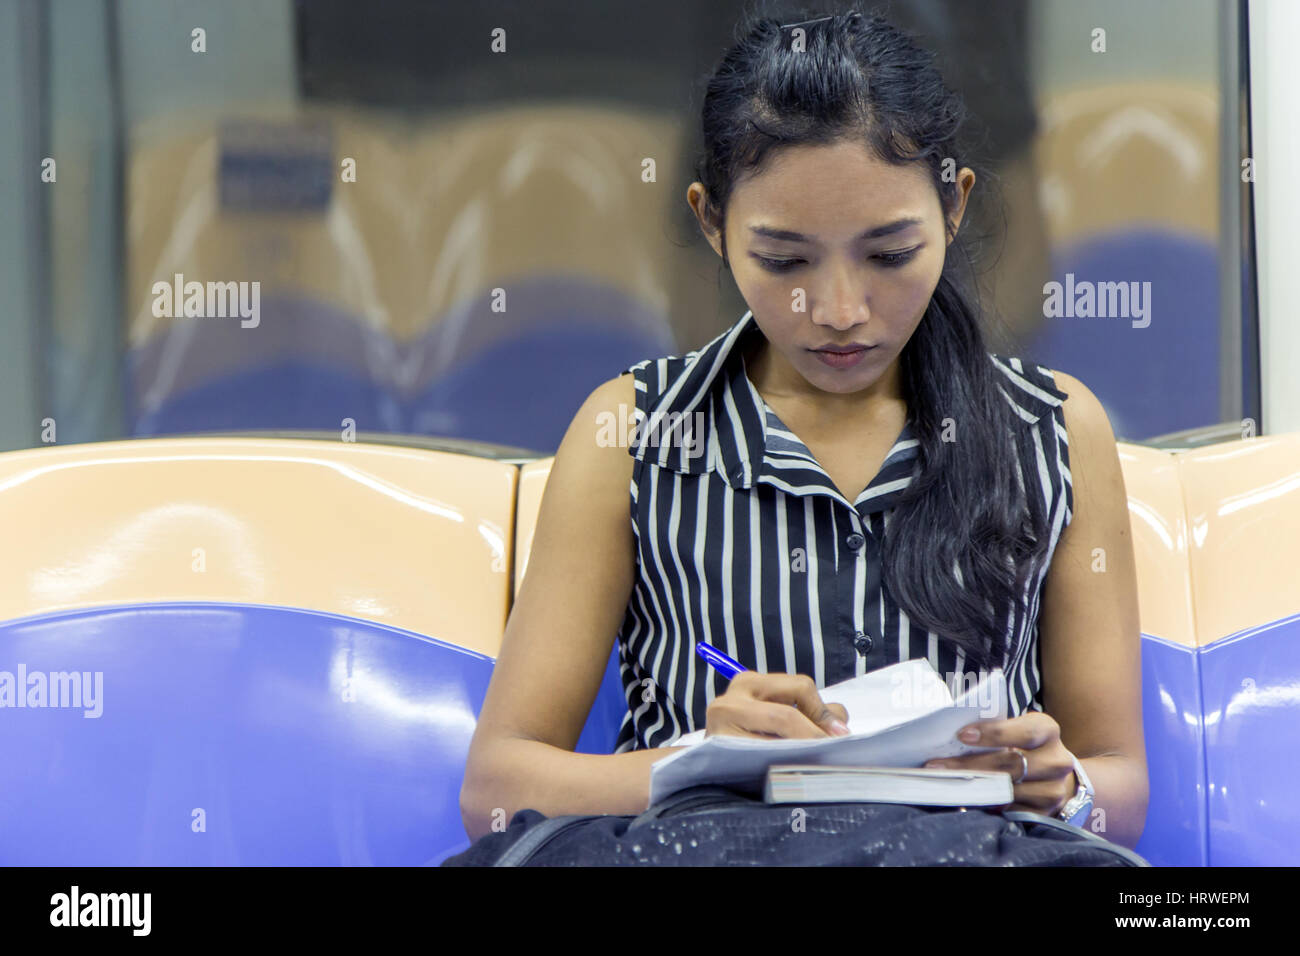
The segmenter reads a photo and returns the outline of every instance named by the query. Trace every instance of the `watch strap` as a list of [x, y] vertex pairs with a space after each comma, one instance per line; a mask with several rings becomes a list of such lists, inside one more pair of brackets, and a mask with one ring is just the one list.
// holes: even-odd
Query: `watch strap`
[[1092, 807], [1095, 793], [1090, 780], [1079, 759], [1071, 753], [1078, 784], [1076, 792], [1059, 811], [1058, 817], [1068, 823], [1075, 825], [1081, 825], [1080, 820], [1086, 821], [1087, 816]]

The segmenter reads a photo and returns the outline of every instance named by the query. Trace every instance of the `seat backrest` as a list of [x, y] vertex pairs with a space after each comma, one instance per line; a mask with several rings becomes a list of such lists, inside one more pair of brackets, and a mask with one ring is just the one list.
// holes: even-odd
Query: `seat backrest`
[[1150, 787], [1147, 827], [1137, 849], [1155, 864], [1252, 865], [1300, 863], [1300, 813], [1286, 797], [1300, 777], [1287, 752], [1300, 716], [1293, 689], [1300, 679], [1300, 488], [1300, 434], [1250, 438], [1171, 453], [1120, 443], [1137, 563], [1143, 637], [1144, 722]]
[[1179, 462], [1175, 454], [1121, 441], [1118, 447], [1127, 495], [1136, 570], [1140, 615], [1144, 734], [1149, 786], [1148, 811], [1143, 835], [1137, 849], [1153, 864], [1200, 866], [1206, 864], [1202, 703], [1197, 670], [1197, 639], [1188, 553], [1189, 540]]
[[[457, 807], [465, 757], [500, 644], [510, 595], [524, 579], [550, 458], [523, 466], [423, 449], [284, 439], [189, 438], [47, 448], [0, 454], [0, 522], [9, 531], [0, 564], [0, 699], [0, 762], [25, 769], [0, 790], [1, 863], [67, 864], [433, 863], [467, 845]], [[1294, 736], [1300, 680], [1300, 436], [1288, 434], [1171, 453], [1120, 443], [1138, 574], [1150, 807], [1140, 851], [1156, 864], [1286, 863], [1300, 860], [1300, 816], [1285, 796], [1300, 781], [1287, 749]], [[608, 754], [627, 711], [616, 645], [577, 749]]]
[[202, 438], [106, 443], [0, 454], [0, 522], [8, 532], [0, 563], [0, 699], [10, 708], [0, 726], [0, 763], [24, 769], [0, 788], [1, 862], [79, 865], [428, 863], [466, 846], [458, 800], [466, 755], [507, 614], [516, 466], [479, 458], [410, 448], [301, 440]]
[[1198, 645], [1198, 669], [1203, 700], [1207, 864], [1212, 865], [1300, 865], [1300, 807], [1290, 798], [1300, 784], [1300, 768], [1294, 758], [1296, 740], [1300, 738], [1300, 545], [1300, 433], [1251, 438], [1179, 453], [1188, 529], [1190, 569]]

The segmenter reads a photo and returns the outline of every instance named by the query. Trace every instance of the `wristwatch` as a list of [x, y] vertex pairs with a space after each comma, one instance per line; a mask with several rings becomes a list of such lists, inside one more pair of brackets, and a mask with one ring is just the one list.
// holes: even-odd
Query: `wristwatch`
[[1090, 781], [1079, 760], [1072, 754], [1072, 758], [1079, 785], [1075, 795], [1068, 800], [1058, 813], [1059, 818], [1070, 824], [1081, 827], [1087, 820], [1093, 806], [1095, 792]]

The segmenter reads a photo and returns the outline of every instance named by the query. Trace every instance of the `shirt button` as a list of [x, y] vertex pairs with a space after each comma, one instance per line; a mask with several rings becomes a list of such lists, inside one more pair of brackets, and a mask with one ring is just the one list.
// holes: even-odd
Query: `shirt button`
[[856, 551], [863, 547], [865, 543], [865, 539], [863, 535], [856, 533], [852, 533], [846, 539], [846, 544], [849, 549]]
[[854, 640], [854, 645], [859, 654], [865, 657], [871, 649], [874, 643], [872, 638], [864, 632], [860, 631], [856, 633]]

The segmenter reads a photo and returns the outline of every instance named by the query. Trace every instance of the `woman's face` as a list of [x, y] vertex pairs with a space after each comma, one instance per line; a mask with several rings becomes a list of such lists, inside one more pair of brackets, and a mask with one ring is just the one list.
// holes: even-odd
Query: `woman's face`
[[[897, 359], [924, 314], [941, 273], [948, 241], [939, 197], [924, 164], [894, 165], [878, 159], [861, 143], [843, 142], [831, 145], [785, 147], [774, 153], [758, 175], [742, 179], [732, 192], [725, 221], [726, 252], [736, 283], [768, 342], [765, 376], [774, 393], [821, 397], [820, 393], [848, 396], [863, 392], [883, 398], [897, 397]], [[956, 176], [962, 199], [952, 219], [959, 225], [975, 174], [964, 167]], [[859, 347], [869, 347], [841, 359], [827, 358], [818, 350]], [[696, 182], [687, 197], [699, 216], [704, 189]], [[700, 218], [715, 249], [721, 254], [720, 234]]]

